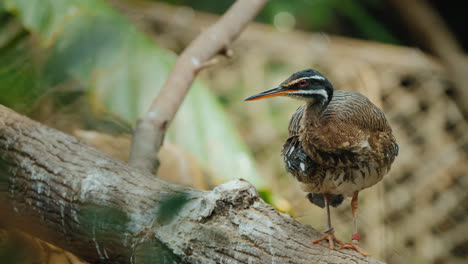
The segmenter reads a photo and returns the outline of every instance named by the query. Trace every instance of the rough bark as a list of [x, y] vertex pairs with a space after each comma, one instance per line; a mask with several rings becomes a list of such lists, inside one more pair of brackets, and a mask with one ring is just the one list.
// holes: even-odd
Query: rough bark
[[39, 124], [0, 105], [0, 185], [1, 213], [0, 226], [20, 229], [68, 250], [92, 263], [251, 263], [380, 263], [347, 250], [340, 251], [330, 250], [324, 245], [314, 245], [310, 242], [321, 235], [309, 226], [304, 226], [285, 214], [280, 213], [260, 199], [254, 187], [244, 180], [235, 180], [219, 186], [211, 191], [200, 191], [179, 186], [162, 180], [131, 167], [124, 163], [113, 159], [72, 137]]

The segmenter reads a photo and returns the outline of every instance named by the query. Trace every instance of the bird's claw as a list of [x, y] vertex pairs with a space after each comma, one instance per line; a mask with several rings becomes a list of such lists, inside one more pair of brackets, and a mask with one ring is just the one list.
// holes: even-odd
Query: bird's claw
[[[359, 246], [358, 240], [352, 240], [352, 242], [343, 242], [339, 240], [335, 237], [333, 228], [332, 228], [325, 231], [325, 236], [322, 237], [316, 240], [312, 241], [312, 243], [316, 244], [326, 239], [329, 243], [329, 248], [333, 250], [335, 247], [335, 242], [339, 245], [340, 245], [339, 249], [349, 249], [354, 250], [360, 254], [366, 257], [371, 255], [362, 250]], [[354, 235], [353, 238], [359, 238], [358, 235]]]
[[344, 242], [346, 243], [341, 243], [341, 245], [339, 249], [349, 249], [353, 250], [366, 257], [371, 255], [367, 253], [360, 249], [358, 243], [356, 242]]
[[312, 243], [316, 244], [324, 240], [328, 240], [329, 244], [329, 248], [333, 250], [335, 245], [334, 246], [334, 242], [335, 242], [340, 245], [343, 245], [344, 243], [336, 238], [334, 234], [334, 229], [332, 228], [325, 231], [325, 236], [322, 237], [316, 240], [312, 241]]

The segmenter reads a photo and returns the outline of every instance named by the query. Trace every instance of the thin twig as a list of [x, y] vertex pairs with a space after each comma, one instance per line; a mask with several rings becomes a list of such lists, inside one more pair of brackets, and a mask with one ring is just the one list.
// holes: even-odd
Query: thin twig
[[179, 57], [174, 67], [161, 91], [150, 107], [149, 111], [138, 121], [133, 137], [129, 163], [134, 166], [148, 171], [153, 172], [158, 168], [157, 154], [162, 143], [169, 124], [171, 122], [184, 99], [196, 75], [199, 71], [211, 58], [224, 49], [237, 37], [250, 21], [254, 19], [257, 14], [267, 2], [267, 0], [237, 0], [225, 14], [221, 17], [219, 21], [203, 32], [187, 47]]
[[218, 58], [213, 58], [205, 62], [200, 64], [200, 66], [196, 69], [196, 73], [197, 73], [202, 70], [215, 65], [220, 62]]

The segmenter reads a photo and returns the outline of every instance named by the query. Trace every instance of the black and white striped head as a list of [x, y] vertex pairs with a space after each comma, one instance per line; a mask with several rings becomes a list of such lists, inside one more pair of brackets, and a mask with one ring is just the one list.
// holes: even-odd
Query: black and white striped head
[[277, 87], [251, 96], [245, 99], [245, 101], [249, 101], [278, 96], [286, 96], [301, 100], [305, 100], [314, 104], [328, 104], [332, 98], [333, 94], [333, 87], [329, 80], [323, 76], [320, 72], [312, 69], [307, 69], [293, 74]]

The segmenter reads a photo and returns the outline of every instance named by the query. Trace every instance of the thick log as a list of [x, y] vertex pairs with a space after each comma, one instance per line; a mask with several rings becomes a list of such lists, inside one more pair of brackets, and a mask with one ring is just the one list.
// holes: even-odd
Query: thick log
[[302, 225], [286, 214], [280, 213], [260, 199], [254, 187], [244, 180], [235, 180], [219, 186], [211, 191], [201, 191], [179, 186], [157, 178], [114, 159], [70, 136], [35, 122], [0, 105], [0, 186], [1, 212], [0, 227], [18, 228], [63, 248], [92, 263], [289, 263], [381, 263], [370, 258], [365, 258], [349, 250], [329, 250], [325, 244], [315, 245], [310, 242], [322, 235], [309, 226]]

